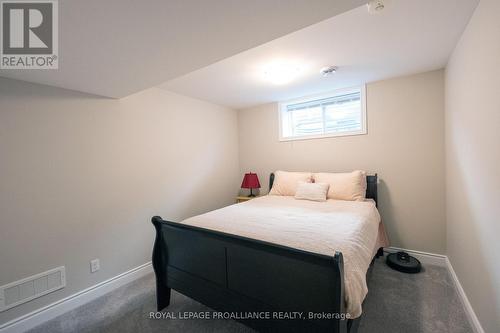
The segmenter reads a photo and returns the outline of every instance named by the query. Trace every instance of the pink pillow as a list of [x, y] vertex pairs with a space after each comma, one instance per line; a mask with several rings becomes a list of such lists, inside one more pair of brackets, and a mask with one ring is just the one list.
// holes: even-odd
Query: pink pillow
[[366, 182], [366, 171], [357, 170], [349, 173], [317, 173], [313, 174], [314, 181], [320, 183], [328, 183], [329, 185], [328, 196], [327, 194], [328, 199], [346, 200], [353, 201], [363, 201], [365, 198], [367, 185]]
[[294, 196], [296, 192], [297, 188], [299, 182], [303, 182], [312, 183], [312, 173], [308, 172], [294, 172], [280, 171], [276, 171], [274, 180], [272, 188], [269, 193], [269, 195]]

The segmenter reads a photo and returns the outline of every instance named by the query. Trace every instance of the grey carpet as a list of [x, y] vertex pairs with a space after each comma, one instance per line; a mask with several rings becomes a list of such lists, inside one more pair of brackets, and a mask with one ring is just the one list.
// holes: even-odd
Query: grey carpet
[[[382, 258], [376, 260], [368, 276], [369, 293], [363, 305], [364, 312], [358, 332], [362, 333], [415, 332], [472, 332], [462, 305], [449, 274], [444, 267], [426, 265], [423, 272], [413, 275], [397, 272], [387, 267]], [[237, 322], [229, 320], [175, 319], [149, 319], [150, 311], [155, 311], [155, 286], [153, 274], [143, 278], [103, 296], [98, 299], [43, 324], [30, 331], [32, 333], [87, 332], [119, 333], [137, 332], [255, 332], [249, 328]], [[178, 293], [173, 292], [171, 303], [166, 311], [177, 315], [186, 311], [199, 312], [210, 311], [210, 309]]]

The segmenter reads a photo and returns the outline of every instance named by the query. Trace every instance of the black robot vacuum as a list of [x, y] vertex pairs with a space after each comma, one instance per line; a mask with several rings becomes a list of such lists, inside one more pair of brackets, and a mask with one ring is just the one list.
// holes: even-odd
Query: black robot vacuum
[[389, 254], [386, 259], [386, 262], [388, 266], [395, 270], [406, 273], [417, 273], [421, 271], [421, 265], [420, 261], [406, 253], [401, 251], [396, 253]]

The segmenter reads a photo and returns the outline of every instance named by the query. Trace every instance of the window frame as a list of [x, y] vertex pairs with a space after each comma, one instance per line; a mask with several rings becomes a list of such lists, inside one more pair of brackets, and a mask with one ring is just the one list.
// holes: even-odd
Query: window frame
[[[285, 101], [279, 102], [278, 105], [279, 138], [280, 143], [281, 142], [316, 139], [347, 136], [367, 135], [367, 119], [366, 96], [366, 86], [364, 83], [363, 85], [346, 88], [337, 89], [324, 93], [311, 95]], [[282, 119], [283, 111], [288, 105], [309, 102], [344, 94], [356, 91], [360, 91], [361, 107], [361, 129], [356, 131], [349, 131], [337, 133], [329, 133], [299, 136], [283, 137], [283, 124]]]

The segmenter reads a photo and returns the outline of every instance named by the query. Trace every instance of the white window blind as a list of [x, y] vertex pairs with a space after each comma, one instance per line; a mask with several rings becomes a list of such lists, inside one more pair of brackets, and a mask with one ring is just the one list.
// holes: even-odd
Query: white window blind
[[320, 96], [280, 103], [280, 119], [281, 131], [280, 139], [285, 140], [325, 137], [347, 135], [366, 134], [364, 99], [364, 89], [359, 88], [341, 90]]

